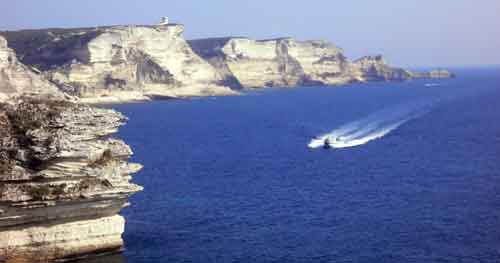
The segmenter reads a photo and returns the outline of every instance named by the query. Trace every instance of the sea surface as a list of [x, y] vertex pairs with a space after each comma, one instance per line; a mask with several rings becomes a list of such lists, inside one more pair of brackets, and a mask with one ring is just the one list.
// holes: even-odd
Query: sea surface
[[[126, 249], [124, 254], [102, 262], [154, 263], [173, 262], [355, 262], [365, 263], [500, 262], [500, 68], [453, 69], [458, 78], [443, 80], [420, 80], [407, 82], [358, 84], [342, 87], [313, 87], [251, 91], [245, 96], [219, 97], [151, 102], [113, 106], [131, 119], [117, 134], [135, 150], [133, 161], [144, 164], [145, 169], [134, 177], [134, 181], [146, 189], [131, 199], [131, 206], [122, 212], [127, 221], [125, 235]], [[324, 136], [339, 138], [340, 142], [331, 149], [322, 149]]]

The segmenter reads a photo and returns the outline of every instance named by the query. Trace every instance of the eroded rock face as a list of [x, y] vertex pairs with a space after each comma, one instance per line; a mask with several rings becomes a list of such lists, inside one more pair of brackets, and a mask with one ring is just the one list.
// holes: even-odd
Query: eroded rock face
[[288, 48], [289, 43], [289, 39], [281, 39], [260, 41], [256, 41], [243, 38], [230, 39], [220, 50], [224, 55], [228, 69], [232, 72], [237, 80], [245, 87], [284, 87], [300, 85], [305, 75], [301, 66], [294, 58], [290, 56]]
[[56, 98], [61, 99], [65, 97], [63, 93], [60, 92], [56, 86], [48, 81], [42, 76], [31, 68], [19, 62], [13, 50], [9, 48], [6, 39], [0, 36], [0, 102], [4, 101], [13, 96], [17, 96], [22, 94]]
[[63, 90], [78, 96], [90, 102], [95, 101], [118, 101], [141, 100], [158, 96], [173, 97], [215, 95], [224, 95], [234, 93], [228, 88], [223, 86], [215, 69], [207, 62], [194, 53], [182, 37], [183, 25], [165, 25], [161, 26], [120, 26], [84, 29], [27, 31], [13, 32], [3, 32], [24, 62], [37, 67], [44, 72], [47, 77], [54, 82]]
[[194, 51], [207, 60], [222, 73], [223, 77], [228, 80], [235, 79], [226, 83], [246, 87], [266, 87], [270, 86], [289, 87], [318, 84], [325, 85], [338, 85], [352, 82], [404, 80], [411, 79], [411, 74], [406, 70], [390, 67], [380, 56], [363, 58], [354, 62], [349, 61], [343, 54], [343, 50], [326, 41], [298, 41], [288, 38], [256, 41], [245, 38], [217, 38], [211, 39], [193, 40], [189, 42]]
[[298, 41], [288, 38], [265, 40], [258, 41], [245, 38], [215, 38], [208, 39], [193, 40], [189, 42], [194, 51], [211, 63], [221, 74], [233, 88], [244, 87], [291, 87], [303, 85], [322, 84], [340, 84], [348, 82], [350, 77], [345, 75], [345, 69], [349, 64], [339, 48], [329, 43], [321, 41]]
[[210, 63], [215, 67], [226, 84], [236, 89], [246, 87], [296, 86], [301, 84], [305, 75], [301, 67], [297, 61], [289, 55], [288, 48], [289, 39], [278, 39], [258, 41], [252, 40], [245, 38], [214, 38], [188, 41], [195, 52]]
[[329, 42], [325, 41], [290, 41], [288, 47], [288, 52], [292, 58], [296, 60], [302, 68], [306, 78], [309, 82], [318, 83], [326, 85], [331, 85], [344, 84], [349, 82], [353, 79], [348, 73], [350, 63], [343, 53], [343, 50]]
[[92, 108], [67, 102], [51, 101], [24, 98], [11, 105], [2, 105], [0, 111], [0, 258], [4, 258], [7, 262], [48, 262], [55, 259], [68, 258], [100, 252], [119, 250], [123, 244], [121, 236], [124, 229], [124, 219], [117, 213], [128, 204], [127, 197], [143, 189], [130, 182], [132, 174], [140, 170], [142, 165], [126, 162], [132, 154], [131, 149], [122, 141], [109, 138], [126, 120], [124, 116], [112, 110]]
[[452, 77], [450, 73], [442, 70], [425, 73], [415, 73], [388, 65], [381, 56], [364, 57], [352, 62], [344, 56], [343, 50], [326, 41], [299, 41], [289, 38], [255, 40], [239, 37], [216, 38], [185, 41], [182, 36], [184, 26], [173, 24], [157, 26], [119, 26], [92, 28], [27, 30], [12, 32], [0, 32], [9, 41], [8, 45], [15, 50], [20, 61], [39, 70], [48, 81], [17, 61], [14, 54], [4, 41], [0, 43], [0, 63], [9, 69], [0, 75], [0, 83], [7, 83], [0, 87], [4, 94], [26, 87], [36, 87], [37, 92], [50, 90], [49, 94], [54, 94], [54, 82], [62, 92], [80, 97], [82, 102], [122, 102], [157, 98], [223, 95], [235, 94], [240, 88], [289, 87], [315, 85], [339, 85], [354, 82], [381, 81], [402, 81], [414, 78], [439, 78]]
[[353, 76], [357, 79], [361, 81], [402, 81], [411, 79], [413, 76], [411, 72], [404, 69], [398, 68], [394, 68], [388, 65], [385, 61], [382, 56], [367, 56], [354, 61], [351, 66], [351, 72]]

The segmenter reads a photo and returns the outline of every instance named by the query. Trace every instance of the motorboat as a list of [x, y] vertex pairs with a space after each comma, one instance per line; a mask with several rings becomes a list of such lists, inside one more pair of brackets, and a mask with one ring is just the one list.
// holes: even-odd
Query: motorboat
[[326, 149], [331, 149], [332, 147], [331, 142], [329, 138], [326, 138], [323, 143], [323, 148]]

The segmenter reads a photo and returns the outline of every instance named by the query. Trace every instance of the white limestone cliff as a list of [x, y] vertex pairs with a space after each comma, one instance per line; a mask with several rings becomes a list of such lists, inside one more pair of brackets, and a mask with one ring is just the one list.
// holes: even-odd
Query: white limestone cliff
[[331, 85], [344, 84], [350, 82], [352, 77], [346, 71], [349, 66], [349, 62], [343, 53], [343, 50], [333, 44], [326, 41], [289, 41], [287, 47], [289, 55], [297, 61], [302, 68], [308, 79], [322, 84]]
[[339, 85], [355, 82], [382, 81], [402, 81], [417, 78], [451, 77], [450, 72], [438, 71], [426, 73], [415, 73], [388, 65], [381, 56], [367, 56], [352, 62], [344, 55], [343, 50], [331, 43], [324, 41], [299, 41], [289, 38], [283, 38], [264, 40], [253, 40], [241, 37], [214, 38], [186, 41], [182, 36], [184, 26], [176, 24], [163, 24], [152, 26], [118, 26], [91, 28], [63, 29], [47, 29], [1, 32], [8, 40], [11, 47], [15, 49], [18, 58], [24, 63], [37, 69], [63, 92], [77, 96], [84, 102], [122, 102], [160, 98], [181, 98], [195, 96], [232, 95], [242, 88], [291, 87], [313, 85]]
[[53, 83], [51, 83], [33, 69], [19, 62], [13, 50], [9, 48], [6, 39], [0, 36], [0, 102], [4, 101], [13, 96], [18, 96], [22, 94], [40, 96], [44, 96], [63, 99], [64, 96]]
[[[232, 90], [220, 84], [216, 70], [207, 62], [194, 53], [182, 37], [184, 27], [180, 25], [169, 24], [154, 26], [119, 26], [85, 29], [24, 31], [4, 33], [26, 63], [39, 68], [46, 76], [63, 90], [82, 98], [82, 102], [120, 102], [134, 100], [145, 100], [158, 97], [177, 97], [222, 95], [235, 94]], [[34, 42], [28, 43], [24, 40], [34, 38]]]
[[365, 82], [372, 81], [402, 81], [411, 79], [414, 77], [410, 71], [404, 69], [391, 67], [387, 63], [381, 55], [377, 56], [366, 56], [359, 59], [355, 61], [351, 64], [350, 71], [351, 73], [357, 80]]
[[288, 38], [265, 40], [259, 41], [238, 37], [236, 38], [220, 38], [193, 40], [189, 42], [194, 51], [211, 63], [227, 80], [234, 79], [226, 83], [235, 87], [235, 84], [248, 88], [256, 88], [273, 86], [280, 87], [292, 87], [304, 85], [340, 85], [355, 82], [378, 81], [396, 81], [407, 80], [413, 77], [408, 71], [390, 66], [385, 62], [381, 56], [365, 57], [353, 62], [349, 61], [341, 49], [331, 43], [324, 41], [298, 41]]
[[132, 174], [140, 170], [142, 165], [127, 162], [132, 153], [130, 147], [120, 140], [109, 138], [126, 120], [122, 115], [112, 110], [91, 108], [62, 101], [49, 101], [30, 98], [23, 98], [10, 105], [0, 105], [0, 260], [8, 263], [21, 262], [50, 262], [61, 259], [69, 259], [85, 255], [120, 250], [123, 245], [122, 235], [125, 223], [123, 217], [118, 214], [122, 208], [128, 205], [128, 197], [143, 188], [130, 182]]

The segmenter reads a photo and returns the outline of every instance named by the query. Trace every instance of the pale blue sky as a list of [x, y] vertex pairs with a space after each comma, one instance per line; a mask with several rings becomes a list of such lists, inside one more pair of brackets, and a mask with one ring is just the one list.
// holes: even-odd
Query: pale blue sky
[[199, 38], [221, 36], [246, 36], [257, 39], [284, 36], [291, 36], [298, 39], [325, 39], [333, 42], [343, 48], [349, 57], [354, 58], [364, 55], [381, 53], [393, 64], [403, 66], [454, 66], [492, 64], [500, 64], [500, 0], [309, 0], [305, 1], [267, 0], [88, 0], [81, 1], [64, 0], [1, 0], [0, 30], [54, 27], [76, 27], [121, 24], [155, 24], [161, 16], [169, 16], [172, 22], [186, 24], [186, 38]]

